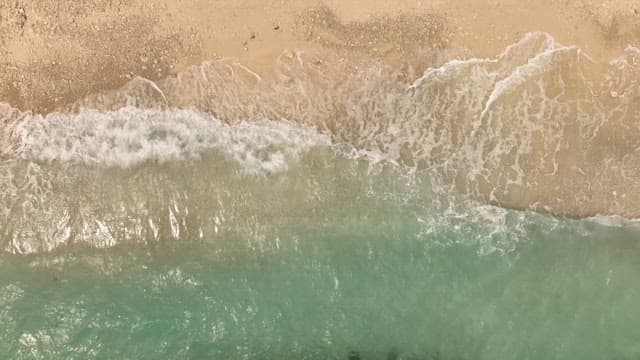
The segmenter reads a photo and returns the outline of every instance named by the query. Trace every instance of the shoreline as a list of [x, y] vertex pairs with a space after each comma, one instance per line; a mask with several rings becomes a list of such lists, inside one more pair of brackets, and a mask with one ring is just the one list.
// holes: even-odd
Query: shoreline
[[[180, 109], [194, 106], [231, 124], [248, 119], [296, 119], [297, 123], [327, 132], [339, 140], [367, 148], [392, 151], [392, 156], [407, 163], [421, 162], [424, 166], [443, 165], [456, 156], [458, 166], [443, 172], [457, 190], [481, 202], [511, 209], [531, 210], [559, 217], [586, 218], [600, 214], [636, 219], [639, 188], [635, 139], [637, 60], [619, 78], [620, 84], [603, 83], [603, 65], [624, 54], [627, 44], [640, 44], [640, 14], [631, 6], [631, 17], [617, 21], [615, 37], [608, 37], [594, 11], [577, 12], [564, 23], [555, 21], [565, 13], [539, 4], [521, 6], [466, 0], [450, 5], [436, 3], [414, 9], [409, 1], [395, 8], [379, 0], [364, 8], [359, 1], [318, 5], [304, 0], [285, 5], [269, 0], [262, 6], [251, 0], [237, 6], [202, 0], [155, 0], [142, 6], [138, 0], [122, 0], [98, 7], [99, 0], [89, 0], [80, 4], [45, 2], [40, 5], [46, 16], [17, 5], [11, 8], [16, 18], [8, 22], [7, 6], [0, 6], [0, 32], [7, 36], [9, 25], [20, 28], [19, 35], [3, 37], [1, 51], [8, 54], [0, 75], [0, 102], [32, 114], [76, 113], [79, 108], [118, 109], [133, 100], [136, 104]], [[513, 75], [547, 61], [554, 64], [553, 53], [564, 54], [566, 62], [555, 62], [560, 82], [531, 71], [532, 80], [517, 93], [504, 97], [500, 88], [525, 84]], [[428, 78], [452, 62], [478, 65], [472, 73], [462, 70], [441, 82], [438, 76], [414, 88], [416, 78]], [[580, 106], [541, 106], [541, 99], [525, 104], [535, 93], [544, 98], [548, 92], [568, 104], [590, 103], [583, 112]], [[0, 138], [0, 151], [13, 147], [12, 116], [7, 116]], [[591, 17], [584, 32], [568, 32], [585, 12]], [[355, 119], [378, 129], [375, 133], [353, 131]], [[497, 68], [491, 68], [512, 48], [516, 56]], [[575, 118], [594, 118], [590, 123], [575, 127]], [[604, 19], [617, 8], [610, 6], [598, 13]], [[521, 107], [533, 112], [523, 117], [516, 105], [522, 96]], [[381, 145], [375, 138], [384, 133], [392, 140]], [[550, 84], [537, 94], [536, 80]], [[532, 26], [544, 32], [520, 33]], [[556, 6], [576, 10], [574, 2]], [[47, 142], [52, 135], [44, 132], [41, 142]], [[512, 16], [500, 21], [501, 12]], [[580, 63], [586, 53], [589, 65]], [[401, 113], [402, 123], [393, 122]], [[124, 40], [113, 36], [124, 33]], [[508, 119], [525, 119], [517, 123]]]

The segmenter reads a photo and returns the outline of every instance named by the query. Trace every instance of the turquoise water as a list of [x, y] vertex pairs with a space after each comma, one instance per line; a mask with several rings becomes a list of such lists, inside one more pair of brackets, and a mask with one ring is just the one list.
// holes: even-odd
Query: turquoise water
[[[406, 175], [397, 165], [353, 159], [319, 147], [291, 163], [285, 172], [262, 175], [248, 174], [220, 153], [207, 153], [201, 160], [144, 166], [128, 170], [39, 164], [40, 177], [47, 173], [53, 187], [88, 188], [64, 199], [70, 209], [74, 200], [93, 205], [116, 244], [83, 243], [78, 233], [59, 248], [22, 255], [6, 252], [0, 255], [0, 352], [5, 358], [28, 359], [89, 358], [258, 359], [347, 359], [351, 351], [363, 359], [497, 359], [634, 359], [639, 356], [640, 290], [640, 230], [632, 224], [610, 226], [602, 221], [557, 219], [535, 213], [501, 209], [453, 197], [442, 199], [431, 190], [429, 171]], [[116, 232], [134, 228], [135, 217], [155, 219], [157, 230], [146, 224], [136, 237]], [[15, 172], [26, 163], [12, 165]]]
[[[461, 58], [447, 51], [426, 52], [424, 73], [408, 65], [394, 69], [373, 61], [368, 67], [352, 66], [333, 57], [293, 51], [283, 53], [275, 67], [278, 79], [268, 83], [243, 65], [227, 59], [206, 63], [156, 83], [137, 77], [121, 89], [90, 96], [49, 115], [30, 114], [0, 103], [0, 359], [422, 359], [427, 360], [586, 359], [635, 360], [640, 358], [640, 223], [636, 220], [640, 198], [640, 49], [632, 46], [608, 64], [597, 64], [580, 49], [559, 44], [548, 34], [531, 33], [492, 59]], [[545, 214], [571, 215], [572, 219]]]

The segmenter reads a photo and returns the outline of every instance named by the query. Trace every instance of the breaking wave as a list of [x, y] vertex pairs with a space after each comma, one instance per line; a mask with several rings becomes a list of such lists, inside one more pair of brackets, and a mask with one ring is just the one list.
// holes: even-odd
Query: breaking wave
[[[573, 217], [612, 215], [627, 218], [639, 217], [637, 204], [640, 200], [640, 50], [630, 45], [622, 56], [606, 64], [596, 63], [579, 48], [559, 44], [547, 34], [531, 33], [493, 59], [458, 58], [450, 54], [424, 54], [430, 63], [424, 71], [408, 65], [393, 67], [372, 61], [365, 67], [323, 53], [284, 52], [278, 61], [275, 81], [267, 81], [238, 62], [229, 59], [208, 62], [156, 83], [138, 77], [119, 90], [92, 95], [46, 116], [22, 112], [5, 105], [0, 108], [0, 182], [5, 190], [2, 195], [2, 246], [10, 252], [24, 253], [51, 250], [67, 244], [87, 243], [107, 248], [124, 239], [148, 239], [198, 237], [221, 230], [223, 201], [240, 202], [233, 216], [269, 216], [260, 199], [261, 191], [284, 197], [278, 212], [304, 214], [310, 200], [328, 207], [345, 202], [356, 202], [363, 195], [433, 203], [428, 207], [444, 213], [456, 207], [453, 197], [479, 201], [475, 214], [494, 214], [501, 207], [540, 211]], [[235, 183], [249, 184], [256, 190], [242, 192]], [[397, 190], [379, 192], [386, 185]], [[278, 192], [278, 182], [288, 184]], [[514, 215], [502, 214], [499, 221]]]

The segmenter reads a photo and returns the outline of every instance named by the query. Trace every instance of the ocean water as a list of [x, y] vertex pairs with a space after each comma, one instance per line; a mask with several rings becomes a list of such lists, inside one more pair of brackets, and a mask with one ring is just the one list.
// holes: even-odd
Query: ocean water
[[339, 60], [296, 52], [282, 54], [274, 85], [240, 64], [226, 60], [207, 63], [155, 84], [139, 77], [118, 91], [93, 95], [45, 117], [3, 106], [0, 115], [0, 357], [15, 359], [500, 359], [639, 359], [640, 351], [640, 227], [637, 202], [640, 186], [640, 51], [633, 47], [607, 64], [596, 64], [578, 48], [563, 46], [545, 34], [529, 34], [494, 59], [463, 58], [455, 54], [423, 54], [432, 63], [424, 69], [390, 69], [375, 63], [357, 71]]

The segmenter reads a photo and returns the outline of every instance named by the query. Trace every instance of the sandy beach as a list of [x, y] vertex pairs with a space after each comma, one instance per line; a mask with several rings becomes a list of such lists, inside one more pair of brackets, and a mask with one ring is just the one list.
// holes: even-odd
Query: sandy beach
[[[631, 0], [605, 1], [583, 0], [526, 2], [518, 0], [492, 1], [471, 0], [445, 1], [313, 1], [247, 0], [238, 2], [199, 0], [95, 0], [73, 1], [45, 0], [32, 3], [21, 1], [0, 4], [0, 102], [34, 115], [90, 108], [115, 111], [137, 96], [136, 106], [158, 105], [176, 109], [194, 107], [229, 123], [260, 119], [286, 119], [331, 134], [333, 139], [364, 149], [380, 151], [413, 167], [443, 167], [445, 182], [478, 200], [510, 208], [529, 209], [573, 217], [616, 215], [632, 218], [640, 216], [636, 206], [640, 192], [637, 134], [638, 74], [634, 52], [640, 42], [640, 4]], [[16, 154], [17, 134], [9, 123], [0, 150]], [[472, 67], [445, 67], [445, 62], [465, 61]], [[631, 60], [621, 67], [610, 62], [625, 55]], [[445, 80], [428, 77], [439, 72], [450, 74]], [[310, 57], [303, 66], [299, 50]], [[515, 55], [503, 55], [511, 47]], [[426, 69], [439, 69], [428, 76]], [[39, 143], [49, 142], [47, 134]]]
[[286, 49], [321, 48], [352, 58], [379, 57], [389, 61], [401, 59], [409, 52], [433, 47], [463, 49], [468, 55], [482, 57], [495, 55], [529, 31], [548, 32], [562, 43], [577, 46], [599, 60], [609, 60], [628, 45], [640, 42], [640, 5], [632, 0], [614, 0], [604, 1], [584, 0], [527, 2], [518, 0], [493, 1], [477, 0], [439, 1], [328, 0], [323, 2], [308, 0], [287, 1], [277, 0], [214, 1], [202, 0], [95, 0], [71, 1], [44, 0], [36, 2], [21, 1], [0, 3], [0, 100], [22, 109], [45, 113], [92, 93], [119, 87], [137, 75], [156, 80], [178, 73], [190, 65], [224, 57], [233, 57], [266, 77], [272, 72], [275, 59]]

